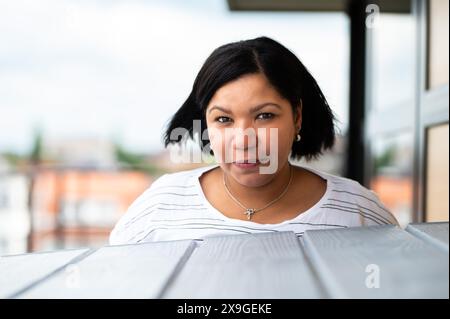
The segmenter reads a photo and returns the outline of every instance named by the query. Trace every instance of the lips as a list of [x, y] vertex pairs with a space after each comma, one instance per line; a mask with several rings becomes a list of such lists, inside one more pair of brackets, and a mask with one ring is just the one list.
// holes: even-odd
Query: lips
[[249, 161], [251, 160], [242, 160], [234, 162], [233, 161], [233, 165], [238, 168], [242, 170], [253, 170], [259, 167], [260, 165], [259, 161], [257, 160]]
[[260, 163], [259, 160], [254, 159], [252, 160], [241, 160], [233, 162], [233, 163], [238, 164], [256, 164]]

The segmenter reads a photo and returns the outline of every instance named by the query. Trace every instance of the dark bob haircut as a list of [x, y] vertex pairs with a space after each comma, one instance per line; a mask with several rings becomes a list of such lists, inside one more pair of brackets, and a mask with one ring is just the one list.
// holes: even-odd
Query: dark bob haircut
[[[267, 37], [258, 37], [258, 38], [230, 43], [215, 49], [202, 66], [194, 82], [192, 90], [188, 98], [171, 119], [164, 134], [164, 143], [166, 147], [171, 143], [179, 143], [184, 137], [194, 139], [194, 133], [193, 126], [194, 120], [200, 120], [201, 128], [206, 128], [206, 109], [215, 92], [227, 83], [245, 75], [258, 73], [263, 74], [282, 97], [289, 101], [295, 115], [297, 105], [302, 104], [302, 114], [301, 141], [292, 143], [291, 158], [298, 159], [304, 157], [308, 160], [320, 156], [323, 150], [331, 148], [335, 140], [334, 116], [323, 94], [316, 81], [297, 57], [288, 49], [274, 40]], [[177, 128], [181, 128], [187, 131], [187, 136], [179, 136], [175, 139], [171, 139], [171, 131]], [[201, 149], [205, 151], [205, 146], [209, 145], [210, 140], [199, 138]], [[209, 154], [213, 154], [211, 149]]]

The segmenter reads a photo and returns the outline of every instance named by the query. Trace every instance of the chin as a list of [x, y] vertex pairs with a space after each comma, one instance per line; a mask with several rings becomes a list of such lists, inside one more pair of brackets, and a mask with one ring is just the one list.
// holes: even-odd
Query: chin
[[270, 180], [270, 176], [266, 175], [262, 175], [257, 172], [256, 173], [250, 174], [239, 174], [237, 175], [233, 174], [232, 176], [237, 182], [243, 186], [250, 187], [258, 187], [263, 186], [269, 183], [271, 179]]

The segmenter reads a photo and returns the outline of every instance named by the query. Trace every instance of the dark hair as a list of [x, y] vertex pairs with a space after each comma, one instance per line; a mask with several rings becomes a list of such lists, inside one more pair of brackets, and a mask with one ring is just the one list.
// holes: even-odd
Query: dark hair
[[[195, 79], [191, 93], [187, 99], [171, 119], [163, 137], [166, 148], [171, 143], [179, 143], [185, 136], [179, 136], [174, 140], [170, 139], [171, 131], [177, 128], [185, 128], [188, 132], [187, 137], [194, 139], [193, 120], [201, 120], [201, 127], [206, 129], [206, 109], [215, 92], [225, 84], [247, 74], [262, 73], [281, 96], [289, 101], [295, 113], [297, 107], [302, 102], [302, 114], [301, 141], [292, 143], [291, 158], [298, 159], [304, 157], [308, 160], [315, 158], [322, 154], [322, 150], [332, 148], [335, 139], [334, 116], [323, 94], [316, 81], [301, 62], [292, 52], [276, 41], [267, 37], [258, 37], [258, 38], [230, 43], [215, 49], [205, 62]], [[199, 140], [202, 151], [209, 144], [209, 140], [201, 140], [201, 134]]]

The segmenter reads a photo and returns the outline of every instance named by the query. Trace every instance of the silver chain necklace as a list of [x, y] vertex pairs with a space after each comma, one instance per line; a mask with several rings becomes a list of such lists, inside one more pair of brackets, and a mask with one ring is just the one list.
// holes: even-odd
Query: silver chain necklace
[[267, 208], [276, 202], [284, 196], [288, 189], [292, 181], [293, 177], [293, 172], [292, 165], [288, 164], [290, 165], [290, 176], [289, 181], [286, 187], [280, 195], [266, 205], [261, 208], [257, 209], [253, 208], [248, 208], [245, 206], [237, 199], [233, 196], [228, 188], [226, 181], [225, 174], [223, 174], [223, 181], [226, 191], [231, 198], [240, 206], [244, 209], [245, 209], [244, 214], [248, 215], [247, 216], [247, 219], [250, 220], [252, 215], [255, 213]]

